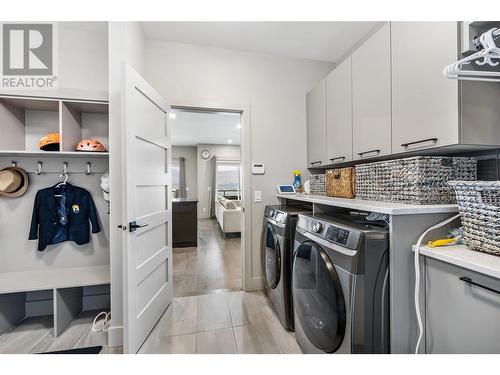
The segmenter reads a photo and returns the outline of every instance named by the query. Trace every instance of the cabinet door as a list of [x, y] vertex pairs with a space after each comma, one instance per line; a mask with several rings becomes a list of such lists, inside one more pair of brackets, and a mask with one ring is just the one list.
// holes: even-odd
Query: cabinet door
[[391, 153], [391, 94], [390, 71], [390, 24], [386, 24], [379, 30], [357, 50], [352, 54], [352, 79], [353, 101], [353, 155], [355, 159], [374, 157]]
[[483, 275], [430, 258], [426, 258], [426, 353], [485, 353], [500, 353], [500, 294], [460, 279], [460, 277], [467, 277], [473, 282], [500, 292], [500, 280]]
[[457, 60], [459, 46], [457, 22], [393, 22], [391, 26], [392, 70], [392, 152], [396, 153], [454, 144], [459, 142], [458, 81], [445, 78], [442, 72], [445, 66]]
[[335, 163], [348, 161], [352, 160], [352, 96], [351, 73], [351, 56], [343, 62], [333, 71], [327, 76], [327, 155], [328, 163]]
[[326, 161], [326, 79], [323, 79], [315, 88], [308, 93], [306, 98], [307, 110], [307, 141], [308, 163], [308, 167], [318, 167], [327, 164]]

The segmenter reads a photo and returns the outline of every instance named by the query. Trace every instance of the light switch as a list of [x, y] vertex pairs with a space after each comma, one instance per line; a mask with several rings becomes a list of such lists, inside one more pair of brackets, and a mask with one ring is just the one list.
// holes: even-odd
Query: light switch
[[257, 190], [255, 191], [254, 192], [254, 202], [258, 203], [262, 202], [262, 191], [258, 190]]

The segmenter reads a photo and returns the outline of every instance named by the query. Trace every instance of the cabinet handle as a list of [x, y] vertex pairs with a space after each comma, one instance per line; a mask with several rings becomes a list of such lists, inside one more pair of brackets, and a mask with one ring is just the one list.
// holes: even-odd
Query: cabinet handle
[[314, 162], [310, 162], [311, 165], [322, 164], [322, 161], [316, 161]]
[[407, 148], [408, 146], [417, 144], [432, 141], [433, 143], [437, 143], [438, 139], [439, 138], [428, 138], [426, 139], [415, 141], [410, 142], [401, 144], [401, 146]]
[[379, 154], [381, 151], [380, 149], [376, 149], [374, 150], [364, 151], [357, 154], [361, 157], [363, 157], [363, 155], [371, 153], [375, 153]]
[[500, 291], [480, 284], [475, 282], [471, 279], [469, 277], [465, 277], [463, 276], [458, 279], [467, 283], [478, 287], [492, 292], [498, 294], [500, 294]]
[[332, 162], [334, 162], [336, 160], [344, 160], [347, 158], [344, 156], [339, 156], [341, 157], [330, 158], [329, 160]]

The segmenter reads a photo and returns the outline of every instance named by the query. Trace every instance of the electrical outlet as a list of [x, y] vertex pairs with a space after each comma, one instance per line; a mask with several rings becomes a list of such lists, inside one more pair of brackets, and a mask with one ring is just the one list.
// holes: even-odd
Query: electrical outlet
[[258, 190], [257, 190], [255, 191], [254, 192], [254, 202], [258, 203], [262, 202], [262, 191]]

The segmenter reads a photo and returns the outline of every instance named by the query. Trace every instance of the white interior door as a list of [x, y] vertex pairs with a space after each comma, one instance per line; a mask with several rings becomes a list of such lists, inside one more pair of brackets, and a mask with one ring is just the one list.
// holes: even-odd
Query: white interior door
[[123, 210], [122, 219], [123, 241], [124, 299], [124, 353], [136, 353], [171, 302], [172, 298], [172, 274], [171, 197], [169, 192], [171, 183], [171, 160], [170, 131], [167, 121], [170, 106], [143, 78], [128, 65], [123, 64], [122, 71], [121, 117], [122, 125], [122, 150]]

